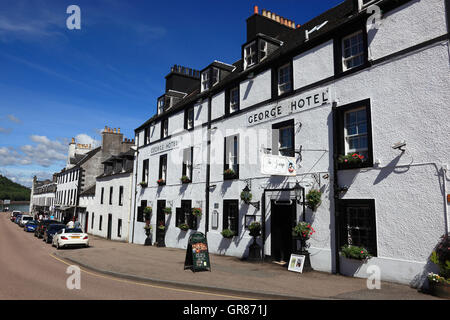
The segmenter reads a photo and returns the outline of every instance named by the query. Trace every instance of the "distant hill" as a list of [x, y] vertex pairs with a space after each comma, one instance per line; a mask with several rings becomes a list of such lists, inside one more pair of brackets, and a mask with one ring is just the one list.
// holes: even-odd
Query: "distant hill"
[[16, 183], [5, 177], [0, 174], [0, 200], [8, 199], [12, 201], [26, 201], [30, 200], [31, 189]]

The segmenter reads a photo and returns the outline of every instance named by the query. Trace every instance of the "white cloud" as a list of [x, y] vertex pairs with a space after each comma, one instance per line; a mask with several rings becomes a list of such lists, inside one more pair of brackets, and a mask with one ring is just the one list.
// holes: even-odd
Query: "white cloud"
[[85, 144], [89, 144], [94, 148], [98, 146], [100, 146], [101, 142], [95, 139], [88, 135], [83, 133], [84, 134], [78, 134], [75, 138], [76, 143]]
[[12, 129], [10, 128], [6, 128], [0, 127], [0, 133], [7, 134], [11, 133], [12, 131]]
[[6, 116], [8, 117], [8, 119], [13, 122], [20, 124], [22, 121], [18, 118], [11, 114]]

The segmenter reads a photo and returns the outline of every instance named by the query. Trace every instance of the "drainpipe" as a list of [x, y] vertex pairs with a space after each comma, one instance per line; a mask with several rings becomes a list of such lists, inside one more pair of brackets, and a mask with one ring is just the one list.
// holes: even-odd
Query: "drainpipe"
[[447, 165], [445, 165], [442, 167], [443, 177], [443, 183], [444, 203], [444, 208], [446, 227], [446, 235], [448, 235], [450, 231], [449, 218], [448, 210], [447, 195], [447, 190], [446, 186], [447, 174], [448, 169]]
[[136, 151], [134, 167], [135, 177], [133, 187], [134, 192], [133, 211], [133, 221], [132, 236], [131, 243], [134, 243], [135, 228], [136, 216], [135, 217], [136, 213], [137, 191], [137, 180], [138, 168], [139, 148], [139, 134], [137, 134], [135, 139], [136, 143]]
[[334, 217], [335, 221], [334, 225], [335, 241], [335, 248], [334, 252], [335, 262], [335, 275], [340, 273], [339, 248], [339, 212], [338, 208], [339, 208], [338, 204], [339, 200], [338, 186], [338, 182], [337, 157], [337, 138], [336, 134], [337, 122], [337, 103], [333, 102], [332, 108], [333, 134], [333, 187], [334, 209]]
[[208, 109], [207, 132], [207, 160], [206, 175], [205, 198], [205, 239], [209, 230], [209, 218], [210, 196], [210, 174], [211, 140], [211, 118], [212, 104], [212, 100], [211, 96], [208, 96]]

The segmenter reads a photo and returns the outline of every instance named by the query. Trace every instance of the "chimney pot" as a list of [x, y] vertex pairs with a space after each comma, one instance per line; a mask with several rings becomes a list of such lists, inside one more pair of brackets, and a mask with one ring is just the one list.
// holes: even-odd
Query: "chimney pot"
[[276, 22], [278, 22], [279, 24], [280, 20], [280, 16], [278, 15], [276, 15]]
[[291, 26], [294, 30], [295, 28], [295, 21], [292, 21], [292, 24]]
[[271, 14], [271, 18], [272, 20], [276, 20], [276, 15], [273, 11]]
[[300, 28], [302, 26], [299, 24], [297, 24], [297, 28]]
[[267, 16], [267, 12], [266, 9], [264, 9], [262, 10], [262, 14], [265, 18]]
[[254, 8], [254, 14], [259, 14], [259, 9], [257, 5], [255, 5]]
[[120, 133], [120, 128], [118, 128], [118, 133]]

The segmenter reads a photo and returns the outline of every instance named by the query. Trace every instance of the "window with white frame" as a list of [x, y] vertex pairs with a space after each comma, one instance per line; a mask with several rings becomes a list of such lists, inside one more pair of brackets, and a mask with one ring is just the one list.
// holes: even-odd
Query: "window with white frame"
[[202, 90], [203, 91], [208, 90], [210, 87], [210, 75], [209, 70], [207, 70], [203, 72], [201, 76]]
[[364, 64], [365, 57], [364, 42], [363, 34], [362, 30], [352, 34], [342, 39], [342, 55], [343, 71], [345, 71], [359, 66]]
[[344, 115], [344, 128], [345, 150], [346, 154], [351, 153], [357, 153], [364, 156], [367, 160], [368, 154], [368, 128], [366, 107], [360, 108], [348, 111]]
[[245, 69], [257, 63], [257, 48], [256, 41], [255, 41], [244, 47], [244, 69]]
[[212, 68], [212, 77], [211, 86], [213, 86], [217, 84], [218, 82], [219, 84], [219, 81], [220, 77], [219, 79], [220, 70], [217, 68]]
[[162, 119], [161, 126], [161, 139], [168, 137], [168, 119], [164, 119], [163, 121]]
[[186, 117], [185, 128], [189, 130], [194, 128], [194, 108], [192, 107], [188, 109], [187, 110], [185, 115]]
[[193, 169], [193, 147], [190, 147], [183, 150], [183, 159], [182, 172], [182, 176], [186, 177], [191, 181], [192, 181]]
[[239, 87], [237, 87], [232, 89], [231, 88], [229, 95], [230, 93], [230, 105], [229, 112], [231, 113], [235, 112], [239, 110], [239, 99], [240, 101], [239, 92]]
[[167, 154], [160, 156], [159, 169], [159, 180], [162, 180], [164, 184], [167, 180]]
[[267, 56], [267, 42], [263, 40], [260, 40], [259, 43], [260, 59], [260, 61], [264, 60]]
[[287, 92], [291, 91], [292, 87], [291, 78], [291, 69], [290, 64], [286, 64], [278, 69], [278, 94], [280, 95]]
[[166, 97], [162, 97], [158, 99], [158, 114], [162, 114], [164, 110], [165, 98]]
[[234, 176], [229, 177], [232, 178], [238, 178], [239, 174], [239, 136], [237, 135], [233, 135], [235, 136], [230, 136], [225, 138], [225, 159], [224, 170], [230, 169], [234, 171]]

